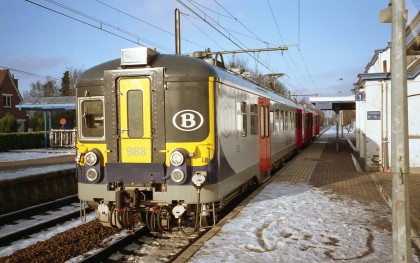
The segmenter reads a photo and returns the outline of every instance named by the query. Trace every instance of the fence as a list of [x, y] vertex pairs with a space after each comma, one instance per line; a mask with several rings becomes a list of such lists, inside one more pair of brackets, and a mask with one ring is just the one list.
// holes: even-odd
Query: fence
[[61, 148], [71, 148], [76, 146], [76, 129], [69, 130], [61, 129], [51, 129], [50, 132], [49, 136], [50, 142], [50, 147]]

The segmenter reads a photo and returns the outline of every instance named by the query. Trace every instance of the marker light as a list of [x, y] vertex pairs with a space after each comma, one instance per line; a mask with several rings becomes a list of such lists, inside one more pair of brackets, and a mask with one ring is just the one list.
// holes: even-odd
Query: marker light
[[85, 161], [88, 165], [92, 166], [97, 164], [98, 158], [97, 154], [96, 154], [93, 152], [88, 152], [85, 157]]
[[173, 151], [170, 156], [170, 160], [171, 164], [175, 166], [179, 166], [183, 164], [185, 160], [185, 159], [184, 155], [181, 152], [177, 151]]
[[171, 175], [171, 179], [175, 182], [179, 183], [183, 181], [184, 181], [185, 177], [185, 175], [183, 171], [179, 169], [176, 169], [172, 171]]
[[87, 170], [86, 174], [86, 178], [91, 182], [95, 181], [99, 178], [99, 174], [97, 170], [93, 168], [91, 168]]

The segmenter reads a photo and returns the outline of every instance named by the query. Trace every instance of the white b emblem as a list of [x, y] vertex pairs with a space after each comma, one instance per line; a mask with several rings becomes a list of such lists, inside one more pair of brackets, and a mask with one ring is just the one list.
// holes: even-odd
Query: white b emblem
[[172, 121], [174, 126], [178, 129], [184, 131], [193, 131], [198, 129], [202, 126], [204, 122], [204, 118], [203, 117], [199, 112], [192, 110], [183, 110], [178, 112], [173, 116]]

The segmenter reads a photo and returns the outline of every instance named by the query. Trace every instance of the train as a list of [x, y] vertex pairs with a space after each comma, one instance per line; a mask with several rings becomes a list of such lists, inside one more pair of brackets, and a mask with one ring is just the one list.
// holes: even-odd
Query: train
[[222, 62], [205, 52], [196, 52], [189, 56], [161, 53], [145, 47], [122, 49], [120, 58], [103, 63], [86, 70], [79, 78], [76, 85], [77, 144], [76, 165], [78, 185], [78, 196], [82, 204], [82, 215], [87, 207], [95, 209], [98, 220], [105, 226], [119, 228], [131, 228], [138, 220], [154, 231], [163, 231], [175, 228], [185, 229], [189, 227], [195, 229], [214, 226], [218, 215], [231, 201], [248, 189], [265, 182], [274, 170], [319, 135], [319, 116], [315, 111], [307, 109], [291, 99], [259, 85], [225, 68]]

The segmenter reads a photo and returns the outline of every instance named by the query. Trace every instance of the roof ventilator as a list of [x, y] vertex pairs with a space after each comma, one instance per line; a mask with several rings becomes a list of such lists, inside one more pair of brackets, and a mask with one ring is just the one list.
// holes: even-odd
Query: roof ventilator
[[141, 66], [141, 65], [145, 66], [150, 65], [155, 56], [159, 53], [158, 52], [152, 49], [145, 47], [137, 47], [135, 48], [121, 49], [121, 66], [123, 67], [136, 66]]

